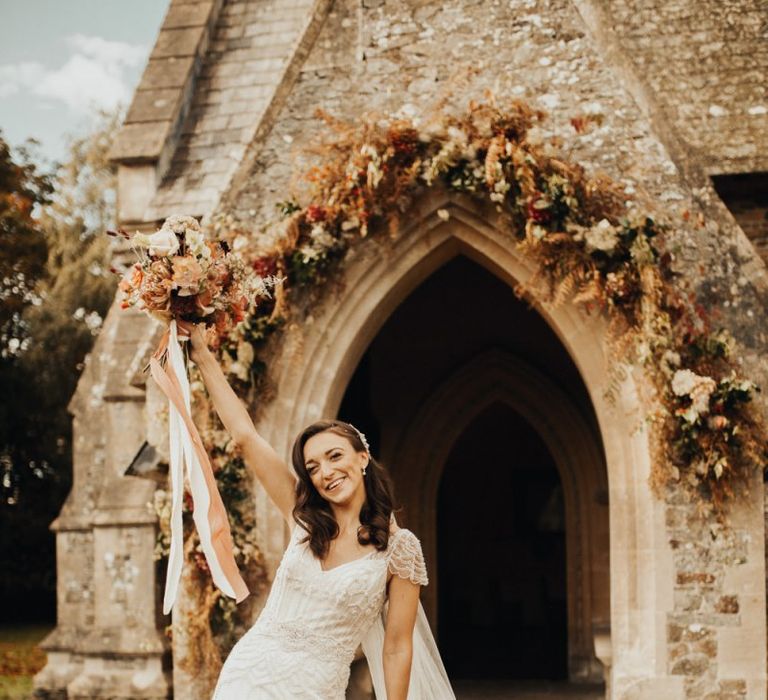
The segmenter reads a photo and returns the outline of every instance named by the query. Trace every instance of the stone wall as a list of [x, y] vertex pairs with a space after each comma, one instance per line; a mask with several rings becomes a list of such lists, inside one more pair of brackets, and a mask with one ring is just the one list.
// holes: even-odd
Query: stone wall
[[743, 678], [725, 678], [718, 666], [718, 656], [723, 644], [721, 632], [727, 630], [735, 632], [742, 625], [741, 588], [733, 579], [734, 573], [748, 561], [750, 533], [745, 529], [729, 529], [704, 520], [682, 499], [673, 497], [667, 511], [667, 525], [674, 556], [674, 609], [668, 616], [667, 638], [670, 674], [685, 677], [686, 698], [739, 698], [747, 696], [747, 684]]
[[162, 632], [164, 622], [158, 614], [154, 553], [156, 518], [150, 507], [155, 486], [154, 481], [125, 474], [147, 436], [142, 369], [151, 350], [156, 323], [138, 312], [125, 312], [113, 307], [91, 354], [70, 407], [74, 417], [73, 488], [54, 526], [57, 544], [57, 627], [43, 644], [50, 658], [47, 666], [35, 678], [36, 698], [167, 698], [170, 692], [170, 678], [167, 672], [168, 643]]
[[664, 116], [678, 135], [683, 146], [710, 173], [748, 172], [765, 169], [768, 162], [765, 145], [768, 128], [768, 94], [766, 90], [766, 8], [763, 0], [699, 0], [695, 3], [657, 0], [598, 0], [594, 3], [604, 8], [607, 20], [629, 58], [643, 76], [661, 107]]

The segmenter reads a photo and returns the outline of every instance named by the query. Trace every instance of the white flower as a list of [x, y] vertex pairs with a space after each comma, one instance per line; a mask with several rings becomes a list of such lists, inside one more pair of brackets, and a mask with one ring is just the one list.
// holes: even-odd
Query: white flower
[[321, 249], [326, 248], [330, 248], [335, 243], [333, 236], [328, 232], [323, 223], [317, 223], [311, 228], [310, 237], [313, 243], [313, 246]]
[[671, 350], [667, 350], [662, 357], [662, 361], [669, 367], [679, 367], [681, 362], [680, 354]]
[[236, 236], [232, 244], [233, 251], [238, 252], [245, 250], [248, 247], [249, 241], [247, 237], [241, 234], [241, 235]]
[[256, 297], [271, 297], [271, 290], [276, 288], [284, 282], [288, 278], [273, 276], [264, 277], [258, 276], [251, 277], [248, 286], [249, 296]]
[[454, 126], [450, 126], [447, 131], [449, 138], [453, 140], [463, 144], [467, 143], [468, 139], [466, 132]]
[[85, 315], [83, 319], [86, 325], [93, 335], [97, 334], [103, 323], [103, 319], [102, 318], [97, 311], [92, 311]]
[[186, 215], [178, 215], [174, 216], [168, 217], [162, 225], [162, 229], [169, 230], [180, 235], [186, 233], [187, 230], [200, 231], [200, 226], [198, 221], [194, 217]]
[[547, 235], [547, 231], [544, 227], [537, 225], [532, 225], [530, 228], [530, 232], [533, 237], [537, 240], [541, 240]]
[[692, 423], [700, 416], [708, 413], [711, 395], [718, 385], [712, 378], [698, 375], [690, 370], [676, 370], [672, 380], [672, 392], [678, 396], [688, 396], [691, 400], [691, 405], [682, 415], [685, 420]]
[[714, 465], [713, 470], [717, 479], [719, 479], [722, 477], [724, 470], [728, 465], [727, 459], [725, 457], [721, 457]]
[[692, 402], [691, 407], [699, 414], [705, 414], [709, 412], [709, 404], [712, 393], [716, 387], [715, 381], [709, 378], [704, 378], [704, 381], [698, 384], [690, 394]]
[[205, 237], [200, 229], [187, 228], [185, 232], [184, 238], [187, 251], [196, 257], [210, 258], [210, 249], [205, 244]]
[[175, 233], [169, 229], [160, 229], [160, 230], [148, 236], [144, 236], [138, 240], [139, 236], [134, 236], [133, 240], [136, 244], [149, 249], [149, 254], [153, 256], [172, 256], [177, 252], [180, 246], [179, 241]]
[[317, 250], [309, 246], [302, 246], [298, 251], [302, 258], [302, 262], [306, 264], [307, 263], [320, 257], [320, 251]]
[[602, 219], [597, 225], [585, 231], [584, 234], [586, 245], [588, 251], [598, 250], [608, 253], [612, 253], [618, 242], [617, 231], [607, 219]]
[[673, 376], [672, 385], [673, 393], [677, 396], [687, 396], [695, 385], [697, 375], [691, 370], [677, 370]]
[[701, 377], [690, 370], [685, 369], [683, 370], [677, 370], [674, 375], [672, 381], [672, 387], [673, 393], [677, 396], [688, 396], [695, 386], [697, 381]]
[[228, 368], [229, 373], [233, 374], [241, 380], [244, 381], [248, 381], [249, 377], [249, 368], [238, 361], [235, 361], [230, 364]]

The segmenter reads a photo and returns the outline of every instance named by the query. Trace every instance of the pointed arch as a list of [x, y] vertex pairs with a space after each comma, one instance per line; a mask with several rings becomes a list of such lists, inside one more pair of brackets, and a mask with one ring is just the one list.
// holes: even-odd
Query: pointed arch
[[[472, 259], [512, 287], [530, 280], [535, 264], [516, 249], [514, 239], [500, 226], [494, 212], [463, 196], [434, 189], [426, 193], [409, 212], [409, 222], [395, 239], [383, 243], [373, 238], [357, 245], [345, 263], [343, 292], [320, 299], [309, 318], [289, 329], [275, 370], [276, 400], [259, 421], [259, 431], [279, 450], [288, 455], [292, 441], [301, 428], [322, 416], [335, 416], [346, 387], [362, 355], [390, 314], [418, 285], [449, 260], [460, 254]], [[643, 417], [634, 375], [625, 381], [613, 406], [603, 396], [609, 376], [609, 361], [605, 351], [606, 322], [600, 316], [588, 316], [569, 303], [557, 307], [539, 302], [533, 304], [560, 340], [581, 375], [597, 416], [609, 486], [611, 635], [610, 652], [603, 655], [625, 688], [643, 680], [666, 677], [666, 613], [672, 608], [671, 555], [664, 532], [663, 504], [655, 499], [649, 487], [650, 457], [647, 433], [638, 429]], [[270, 569], [279, 562], [285, 535], [281, 519], [262, 494], [256, 505], [261, 510], [260, 533]], [[438, 215], [438, 210], [448, 211], [449, 219]]]
[[[493, 349], [477, 355], [440, 385], [424, 403], [395, 452], [397, 459], [389, 459], [396, 483], [409, 483], [406, 511], [409, 515], [409, 526], [420, 534], [426, 559], [433, 569], [437, 558], [437, 519], [435, 505], [444, 467], [456, 441], [477, 416], [496, 402], [505, 404], [524, 417], [546, 444], [556, 465], [563, 488], [566, 523], [566, 572], [568, 596], [568, 658], [570, 679], [600, 680], [599, 667], [593, 651], [593, 625], [607, 625], [610, 613], [607, 580], [608, 548], [608, 512], [595, 499], [595, 494], [607, 489], [607, 479], [598, 437], [567, 394], [534, 367], [505, 351]], [[431, 621], [435, 622], [440, 581], [433, 575], [431, 585], [424, 591], [424, 604]], [[419, 465], [419, 471], [414, 474], [413, 465]]]

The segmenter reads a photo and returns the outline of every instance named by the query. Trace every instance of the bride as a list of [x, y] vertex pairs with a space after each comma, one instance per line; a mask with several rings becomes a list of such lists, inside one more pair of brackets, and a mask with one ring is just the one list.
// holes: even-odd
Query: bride
[[233, 648], [222, 669], [212, 700], [344, 700], [351, 663], [360, 644], [367, 658], [377, 700], [451, 700], [454, 696], [419, 600], [420, 587], [428, 582], [420, 542], [413, 533], [395, 524], [391, 486], [386, 472], [371, 456], [365, 436], [348, 423], [332, 420], [315, 422], [299, 433], [292, 450], [293, 475], [278, 454], [257, 432], [244, 405], [234, 393], [206, 343], [202, 327], [181, 322], [178, 326], [191, 337], [191, 355], [201, 372], [214, 405], [226, 429], [241, 449], [243, 457], [291, 528], [290, 541], [275, 576], [268, 599], [257, 621]]

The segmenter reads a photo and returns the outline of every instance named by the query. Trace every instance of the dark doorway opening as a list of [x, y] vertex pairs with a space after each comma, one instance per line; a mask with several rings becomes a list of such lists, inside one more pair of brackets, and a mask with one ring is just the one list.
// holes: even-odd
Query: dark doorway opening
[[496, 402], [479, 414], [456, 441], [445, 465], [438, 495], [439, 643], [449, 675], [457, 679], [567, 679], [567, 619], [565, 522], [561, 481], [553, 460], [542, 439], [524, 418], [507, 406]]

